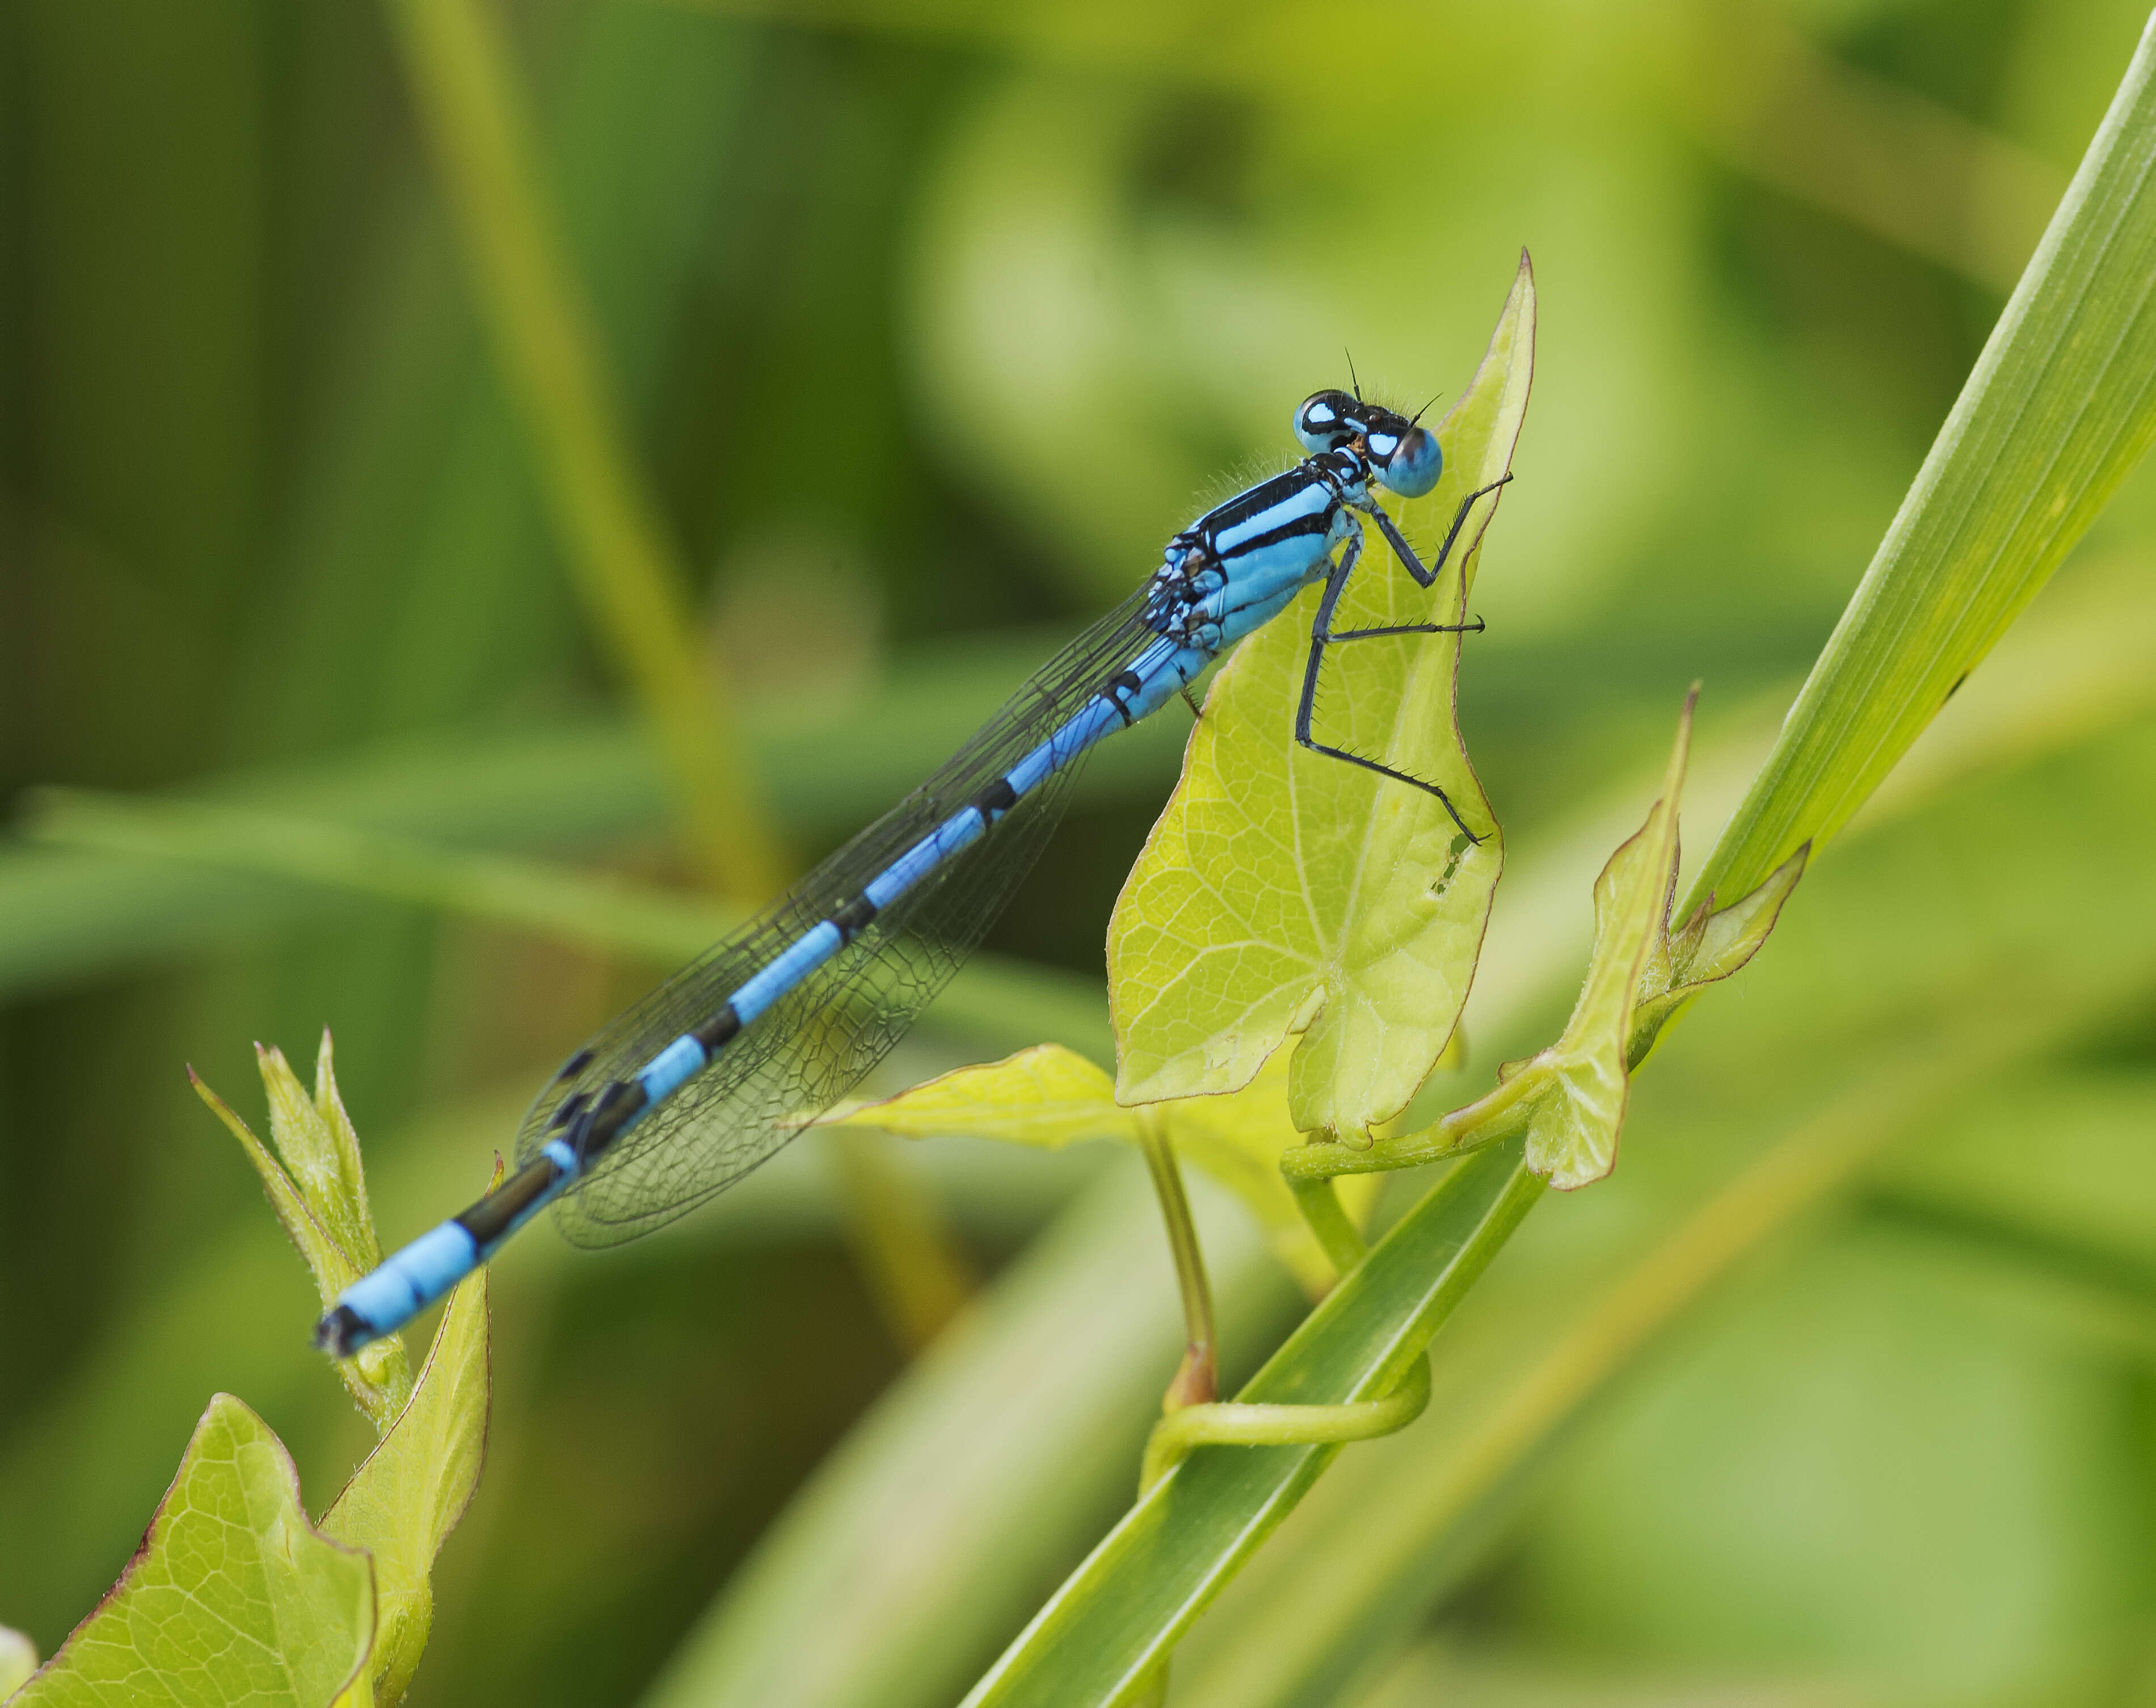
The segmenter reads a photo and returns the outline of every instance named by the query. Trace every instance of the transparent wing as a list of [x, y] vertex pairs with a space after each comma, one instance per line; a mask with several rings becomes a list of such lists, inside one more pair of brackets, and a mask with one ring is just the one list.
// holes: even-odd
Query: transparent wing
[[[582, 1246], [605, 1246], [634, 1237], [693, 1208], [748, 1173], [850, 1089], [896, 1044], [980, 940], [1044, 846], [1065, 805], [1074, 763], [1028, 794], [988, 833], [882, 912], [838, 953], [729, 1042], [713, 1062], [627, 1132], [554, 1206], [564, 1235]], [[516, 1147], [520, 1162], [540, 1149], [562, 1104], [634, 1075], [672, 1040], [711, 1017], [746, 980], [1055, 730], [1158, 636], [1147, 622], [1148, 594], [1142, 589], [1090, 627], [1042, 668], [927, 783], [814, 869], [788, 893], [607, 1026], [541, 1093], [525, 1119]]]

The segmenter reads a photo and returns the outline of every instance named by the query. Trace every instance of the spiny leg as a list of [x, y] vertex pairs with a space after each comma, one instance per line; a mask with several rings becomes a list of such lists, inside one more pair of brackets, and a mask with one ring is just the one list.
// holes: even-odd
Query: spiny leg
[[1403, 565], [1422, 588], [1430, 589], [1440, 574], [1476, 502], [1514, 479], [1509, 472], [1496, 481], [1469, 494], [1461, 501], [1434, 563], [1425, 568], [1410, 544], [1405, 539], [1383, 507], [1373, 498], [1361, 508], [1376, 522]]
[[[1316, 694], [1326, 646], [1334, 640], [1357, 636], [1359, 631], [1349, 631], [1347, 636], [1333, 635], [1330, 626], [1336, 608], [1363, 550], [1364, 537], [1358, 527], [1349, 535], [1340, 561], [1327, 580], [1325, 591], [1312, 624], [1312, 640], [1296, 721], [1295, 738], [1306, 749], [1348, 763], [1422, 790], [1437, 799], [1464, 836], [1473, 844], [1482, 840], [1466, 825], [1450, 798], [1440, 786], [1378, 762], [1315, 740], [1312, 729]], [[1403, 632], [1419, 632], [1419, 625]]]
[[1422, 635], [1447, 633], [1463, 634], [1484, 632], [1486, 625], [1479, 617], [1471, 622], [1460, 624], [1442, 624], [1429, 623], [1393, 625], [1360, 630], [1333, 631], [1323, 637], [1328, 642], [1413, 634]]

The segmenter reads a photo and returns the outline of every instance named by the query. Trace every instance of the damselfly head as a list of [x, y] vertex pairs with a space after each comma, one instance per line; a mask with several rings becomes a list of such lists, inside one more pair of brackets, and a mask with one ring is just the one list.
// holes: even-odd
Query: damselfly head
[[1442, 456], [1434, 435], [1401, 414], [1337, 389], [1317, 392], [1300, 405], [1294, 419], [1294, 433], [1307, 450], [1314, 454], [1328, 450], [1354, 448], [1365, 455], [1378, 483], [1404, 496], [1419, 496], [1433, 488], [1441, 471]]

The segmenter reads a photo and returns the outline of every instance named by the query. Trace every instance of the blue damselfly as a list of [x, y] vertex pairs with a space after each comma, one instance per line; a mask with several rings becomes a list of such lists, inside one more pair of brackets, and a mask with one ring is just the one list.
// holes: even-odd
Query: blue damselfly
[[935, 775], [757, 917], [612, 1022], [562, 1067], [525, 1118], [511, 1175], [470, 1208], [424, 1235], [347, 1289], [316, 1326], [317, 1344], [343, 1356], [398, 1328], [486, 1260], [541, 1207], [552, 1202], [566, 1234], [581, 1245], [614, 1244], [680, 1215], [737, 1181], [847, 1093], [892, 1047], [985, 933], [1055, 826], [1079, 759], [1184, 690], [1222, 651], [1277, 615], [1302, 589], [1322, 581], [1293, 734], [1303, 747], [1434, 795], [1472, 837], [1438, 785], [1318, 739], [1311, 727], [1327, 647], [1353, 640], [1479, 627], [1430, 623], [1335, 630], [1334, 612], [1363, 551], [1366, 517], [1420, 586], [1433, 586], [1475, 504], [1503, 480], [1464, 498], [1433, 563], [1425, 567], [1374, 496], [1373, 486], [1412, 498], [1433, 489], [1442, 455], [1429, 429], [1349, 393], [1327, 390], [1306, 399], [1294, 418], [1304, 460], [1212, 509], [1173, 538], [1149, 581], [1050, 661]]

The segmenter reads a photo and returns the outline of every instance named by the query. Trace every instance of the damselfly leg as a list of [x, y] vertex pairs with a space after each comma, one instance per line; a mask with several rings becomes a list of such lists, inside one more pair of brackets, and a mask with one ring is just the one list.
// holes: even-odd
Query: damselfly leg
[[[1327, 646], [1338, 642], [1406, 635], [1481, 632], [1485, 626], [1480, 619], [1460, 624], [1420, 623], [1337, 630], [1332, 625], [1336, 609], [1363, 550], [1364, 537], [1359, 528], [1348, 538], [1339, 562], [1330, 574], [1313, 623], [1305, 675], [1296, 719], [1295, 738], [1305, 749], [1347, 763], [1419, 790], [1436, 798], [1471, 843], [1482, 839], [1468, 827], [1441, 786], [1369, 758], [1317, 740], [1312, 729], [1317, 692]], [[1383, 507], [1373, 501], [1364, 512], [1376, 522], [1400, 562], [1420, 587], [1427, 589], [1436, 584], [1475, 502], [1512, 480], [1510, 474], [1467, 495], [1461, 502], [1434, 563], [1426, 568]]]

